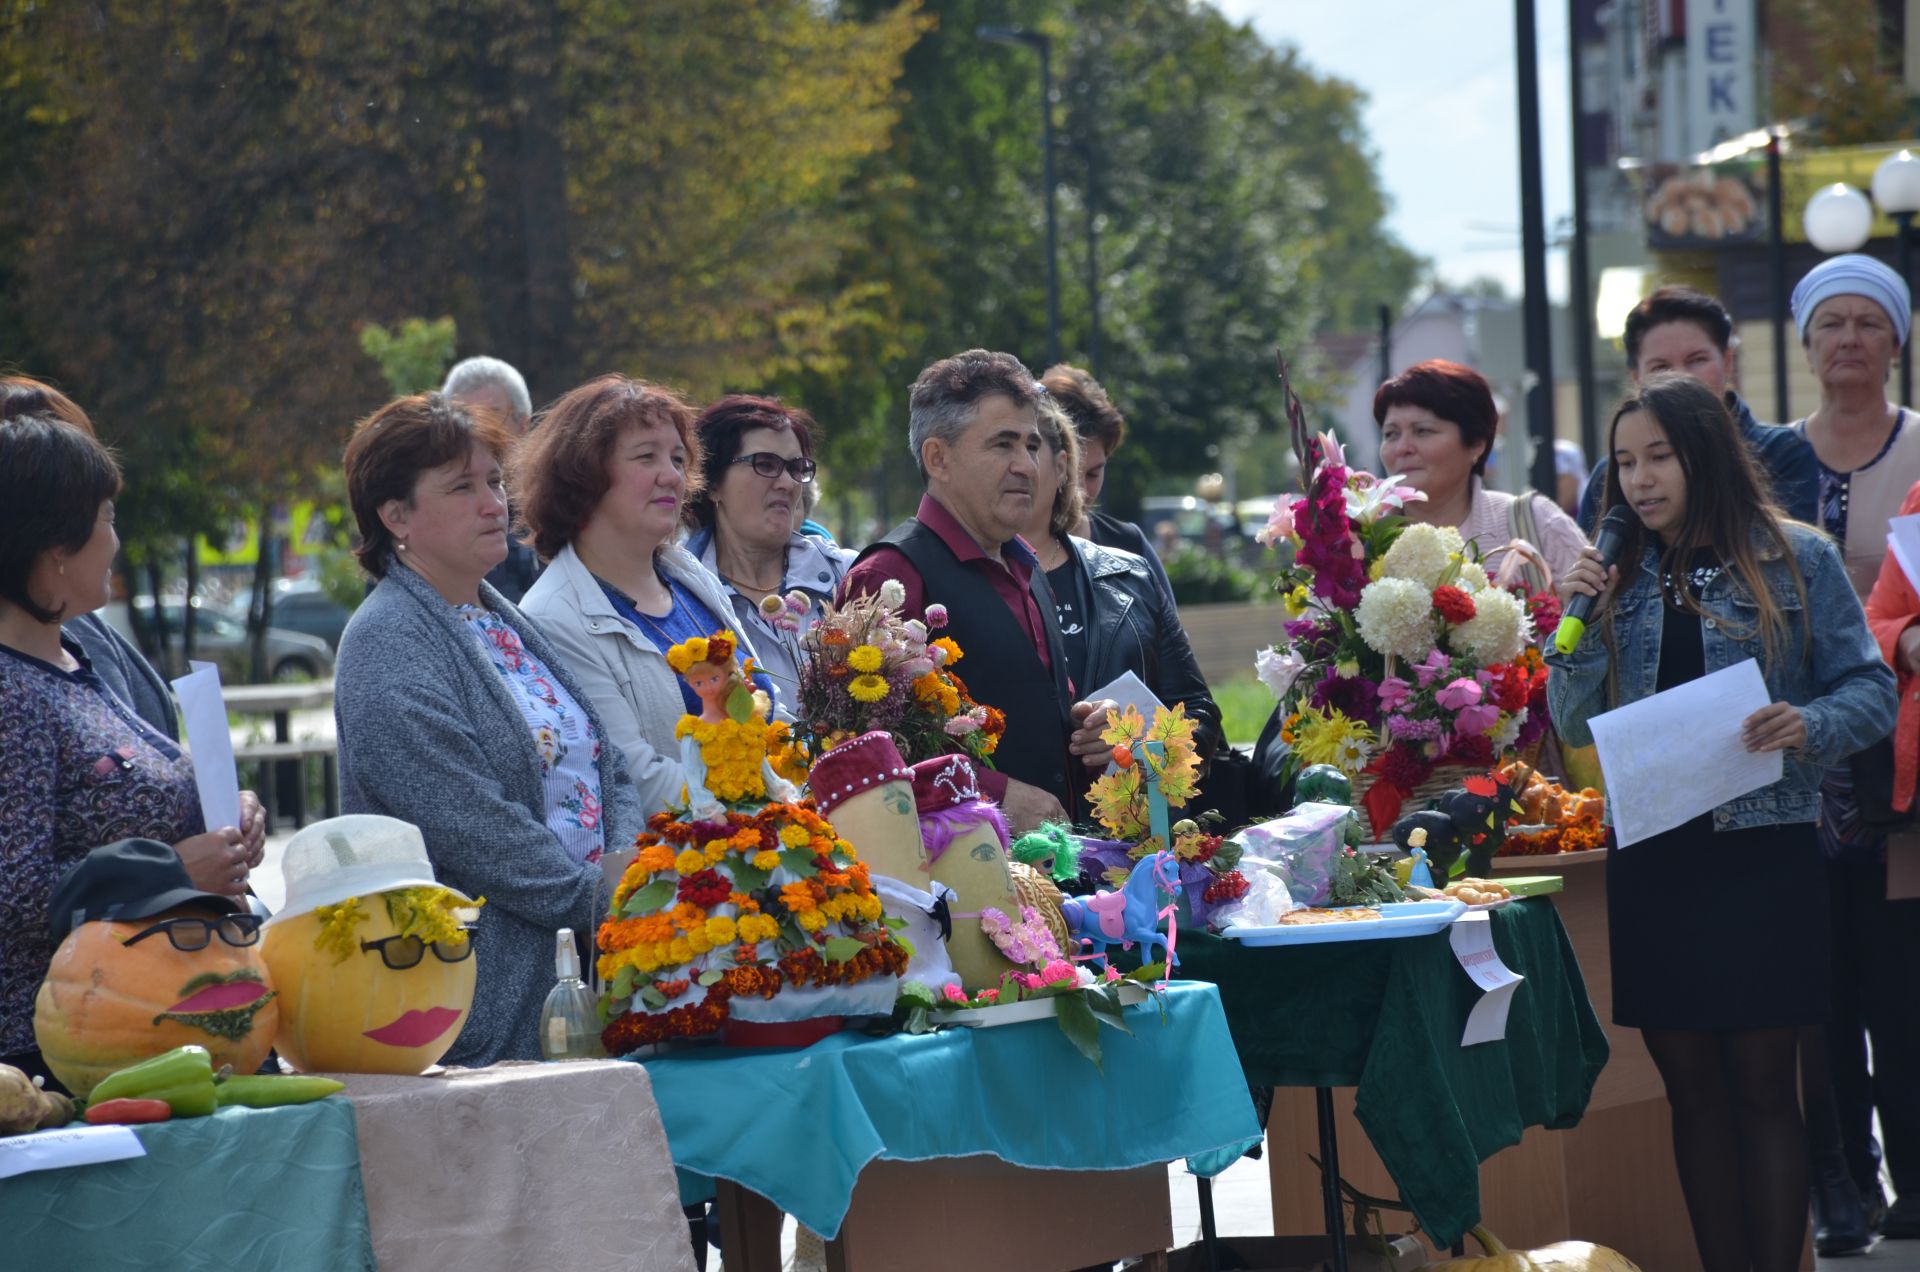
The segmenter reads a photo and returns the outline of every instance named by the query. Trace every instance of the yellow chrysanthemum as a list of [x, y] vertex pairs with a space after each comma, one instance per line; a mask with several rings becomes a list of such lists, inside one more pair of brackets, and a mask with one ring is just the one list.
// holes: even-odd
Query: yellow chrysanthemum
[[704, 853], [690, 848], [681, 851], [674, 859], [674, 868], [680, 875], [690, 875], [704, 869], [707, 863]]
[[796, 917], [800, 926], [809, 933], [818, 931], [826, 925], [827, 917], [822, 912], [816, 909], [803, 912]]
[[686, 963], [695, 955], [688, 937], [677, 937], [668, 945], [667, 959], [674, 963]]
[[888, 683], [878, 675], [866, 674], [855, 677], [848, 685], [849, 693], [858, 701], [865, 703], [877, 702], [888, 694]]
[[780, 841], [789, 847], [797, 848], [806, 846], [810, 842], [811, 834], [805, 827], [795, 824], [791, 824], [782, 828], [779, 835]]
[[942, 637], [930, 643], [930, 648], [938, 648], [944, 651], [946, 656], [942, 666], [951, 667], [963, 658], [963, 653], [959, 644], [950, 637]]
[[877, 672], [882, 666], [884, 659], [881, 650], [870, 644], [862, 644], [853, 648], [848, 657], [848, 663], [856, 672], [865, 673]]
[[729, 944], [736, 939], [736, 923], [733, 918], [726, 916], [713, 916], [708, 919], [705, 926], [705, 935], [715, 945]]
[[778, 867], [780, 860], [778, 853], [770, 850], [764, 850], [754, 855], [750, 861], [755, 870], [770, 871]]
[[1336, 709], [1321, 710], [1309, 707], [1302, 712], [1293, 743], [1293, 752], [1301, 765], [1329, 764], [1339, 768], [1351, 778], [1364, 766], [1376, 739], [1373, 731], [1360, 721], [1352, 719]]

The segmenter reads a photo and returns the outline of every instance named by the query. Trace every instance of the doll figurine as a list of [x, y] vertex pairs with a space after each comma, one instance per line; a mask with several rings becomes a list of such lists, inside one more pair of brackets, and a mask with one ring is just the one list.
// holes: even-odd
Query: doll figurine
[[686, 780], [685, 801], [690, 819], [699, 822], [723, 821], [727, 805], [791, 802], [798, 798], [798, 789], [775, 773], [767, 759], [770, 701], [752, 686], [734, 660], [735, 645], [730, 632], [676, 644], [668, 652], [668, 663], [679, 673], [703, 704], [700, 716], [684, 715], [676, 728]]

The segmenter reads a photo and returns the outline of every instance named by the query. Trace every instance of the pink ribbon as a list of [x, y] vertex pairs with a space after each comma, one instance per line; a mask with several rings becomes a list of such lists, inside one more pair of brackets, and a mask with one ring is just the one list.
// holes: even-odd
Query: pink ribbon
[[1167, 862], [1172, 853], [1163, 852], [1156, 855], [1153, 868], [1156, 885], [1169, 892], [1170, 899], [1169, 904], [1158, 912], [1156, 919], [1166, 919], [1167, 925], [1165, 971], [1158, 987], [1164, 989], [1168, 986], [1177, 942], [1177, 908], [1179, 893], [1178, 866], [1174, 866], [1174, 877], [1170, 884], [1165, 871]]

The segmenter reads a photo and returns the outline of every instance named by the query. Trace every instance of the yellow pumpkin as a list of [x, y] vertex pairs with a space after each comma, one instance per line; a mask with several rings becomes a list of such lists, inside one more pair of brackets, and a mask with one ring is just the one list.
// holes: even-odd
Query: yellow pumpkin
[[1641, 1272], [1637, 1265], [1615, 1251], [1583, 1241], [1559, 1242], [1540, 1249], [1525, 1251], [1510, 1250], [1483, 1227], [1476, 1226], [1471, 1233], [1486, 1253], [1427, 1265], [1428, 1270], [1452, 1269], [1456, 1272]]
[[133, 944], [126, 943], [155, 924], [174, 917], [208, 917], [204, 911], [184, 907], [150, 918], [121, 922], [94, 921], [80, 924], [60, 943], [37, 997], [34, 1021], [36, 1039], [47, 1065], [75, 1096], [85, 1097], [112, 1072], [187, 1044], [206, 1047], [216, 1068], [230, 1064], [237, 1074], [256, 1071], [272, 1047], [280, 1012], [258, 945], [232, 946], [214, 935], [202, 950], [177, 950], [164, 932], [151, 934]]
[[277, 1051], [297, 1069], [306, 1072], [348, 1072], [417, 1075], [436, 1063], [453, 1044], [467, 1020], [475, 990], [476, 964], [473, 955], [449, 964], [428, 949], [417, 965], [399, 971], [386, 966], [378, 950], [362, 945], [399, 934], [379, 895], [362, 902], [364, 917], [353, 933], [354, 952], [338, 962], [332, 949], [316, 948], [322, 931], [321, 917], [312, 912], [272, 923], [267, 929], [261, 946], [281, 999]]

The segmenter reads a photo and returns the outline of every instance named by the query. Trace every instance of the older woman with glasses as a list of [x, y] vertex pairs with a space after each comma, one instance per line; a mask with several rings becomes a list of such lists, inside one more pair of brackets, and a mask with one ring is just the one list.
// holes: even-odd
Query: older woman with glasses
[[[851, 554], [816, 535], [800, 532], [808, 489], [815, 483], [814, 422], [806, 412], [789, 408], [772, 398], [729, 396], [711, 405], [695, 422], [702, 457], [700, 489], [689, 498], [687, 518], [696, 528], [686, 547], [723, 583], [738, 627], [750, 633], [760, 662], [788, 709], [798, 708], [799, 634], [814, 624], [851, 563]], [[806, 599], [806, 611], [772, 618], [760, 608], [767, 598], [797, 595]]]

